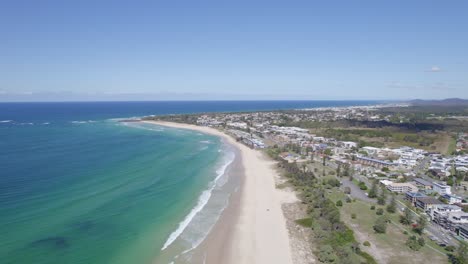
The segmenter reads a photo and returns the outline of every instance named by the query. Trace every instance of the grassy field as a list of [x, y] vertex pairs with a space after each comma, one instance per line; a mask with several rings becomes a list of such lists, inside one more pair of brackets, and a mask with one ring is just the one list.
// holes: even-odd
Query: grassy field
[[[356, 201], [349, 203], [345, 203], [345, 194], [338, 190], [336, 190], [330, 194], [329, 198], [334, 201], [343, 200], [343, 206], [340, 210], [342, 220], [354, 231], [356, 238], [361, 244], [366, 241], [370, 241], [371, 245], [368, 251], [379, 263], [447, 263], [447, 258], [444, 254], [442, 249], [433, 243], [429, 243], [429, 239], [426, 238], [426, 242], [431, 246], [436, 247], [434, 250], [426, 245], [418, 251], [413, 251], [404, 244], [409, 236], [402, 233], [406, 230], [411, 236], [411, 231], [406, 227], [400, 224], [398, 213], [392, 214], [386, 213], [391, 221], [387, 228], [386, 234], [376, 234], [372, 228], [377, 218], [376, 211], [379, 208], [386, 208], [377, 206], [375, 210], [371, 210], [369, 204], [360, 201]], [[352, 214], [355, 214], [356, 218], [352, 219]]]
[[417, 148], [443, 153], [447, 153], [451, 138], [449, 134], [445, 132], [421, 132], [405, 130], [393, 128], [356, 128], [344, 127], [342, 128], [337, 127], [333, 128], [329, 128], [315, 129], [314, 131], [317, 135], [335, 138], [339, 140], [346, 140], [358, 142], [362, 145], [366, 145], [378, 147], [384, 147], [397, 148], [403, 146], [407, 146]]
[[446, 150], [445, 154], [447, 155], [451, 155], [456, 149], [456, 139], [453, 137], [448, 137], [446, 145]]

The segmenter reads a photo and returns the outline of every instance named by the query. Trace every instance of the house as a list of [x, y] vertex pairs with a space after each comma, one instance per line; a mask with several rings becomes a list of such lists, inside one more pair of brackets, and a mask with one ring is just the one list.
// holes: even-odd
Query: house
[[430, 182], [421, 178], [415, 178], [414, 181], [416, 186], [420, 189], [427, 190], [431, 190], [433, 185], [432, 182]]
[[417, 197], [418, 198], [427, 197], [426, 195], [418, 192], [407, 192], [405, 196], [405, 200], [407, 200], [414, 206], [416, 202]]
[[450, 194], [446, 194], [441, 196], [443, 197], [443, 198], [447, 200], [449, 204], [455, 204], [460, 203], [462, 202], [462, 198], [458, 196]]
[[389, 191], [398, 193], [417, 192], [418, 192], [418, 188], [412, 184], [410, 183], [394, 183], [394, 182], [387, 185], [386, 186]]
[[425, 212], [432, 209], [435, 205], [438, 205], [443, 204], [443, 203], [436, 199], [432, 197], [418, 197], [420, 198], [416, 198], [415, 206], [424, 210]]
[[433, 190], [441, 195], [450, 194], [451, 194], [451, 187], [445, 184], [441, 183], [434, 182], [433, 185]]

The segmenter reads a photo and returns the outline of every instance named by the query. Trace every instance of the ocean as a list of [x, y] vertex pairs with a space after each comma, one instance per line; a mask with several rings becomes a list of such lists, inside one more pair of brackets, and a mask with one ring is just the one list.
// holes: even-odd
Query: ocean
[[72, 103], [0, 103], [0, 263], [151, 263], [190, 262], [190, 251], [198, 245], [208, 233], [227, 204], [231, 193], [237, 190], [236, 181], [229, 178], [229, 168], [235, 157], [235, 151], [216, 137], [192, 131], [169, 128], [149, 124], [119, 122], [119, 119], [149, 115], [305, 108], [335, 106], [368, 105], [380, 103], [375, 101], [212, 101], [208, 102], [102, 102]]

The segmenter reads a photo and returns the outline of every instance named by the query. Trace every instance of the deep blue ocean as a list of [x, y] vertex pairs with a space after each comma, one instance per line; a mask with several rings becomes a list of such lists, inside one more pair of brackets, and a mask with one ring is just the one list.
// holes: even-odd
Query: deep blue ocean
[[[336, 106], [368, 105], [380, 103], [376, 101], [210, 101], [206, 102], [109, 102], [31, 103], [0, 103], [0, 263], [153, 263], [161, 254], [163, 248], [173, 252], [186, 250], [197, 245], [208, 228], [202, 224], [209, 222], [209, 214], [203, 211], [207, 202], [222, 185], [218, 182], [233, 158], [225, 145], [218, 138], [192, 131], [167, 128], [148, 124], [118, 122], [117, 119], [153, 115], [188, 113], [288, 109]], [[220, 203], [213, 203], [212, 212], [219, 215], [224, 205]]]

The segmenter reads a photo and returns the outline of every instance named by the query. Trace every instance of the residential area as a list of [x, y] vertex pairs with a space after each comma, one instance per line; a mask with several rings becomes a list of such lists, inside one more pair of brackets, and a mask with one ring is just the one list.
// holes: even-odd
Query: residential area
[[[320, 183], [326, 189], [325, 196], [340, 209], [344, 223], [352, 227], [356, 237], [366, 238], [375, 250], [403, 246], [398, 250], [422, 251], [424, 256], [419, 262], [424, 262], [424, 258], [434, 258], [452, 254], [462, 241], [468, 241], [468, 155], [465, 151], [467, 144], [465, 131], [458, 131], [459, 125], [445, 124], [444, 129], [438, 129], [438, 124], [430, 124], [428, 130], [413, 128], [404, 123], [411, 119], [411, 115], [397, 115], [385, 114], [379, 106], [369, 107], [349, 107], [306, 110], [240, 113], [223, 113], [164, 117], [171, 121], [190, 123], [218, 128], [250, 147], [263, 151], [280, 162], [280, 167], [295, 171], [300, 174], [312, 175], [316, 178], [313, 187]], [[383, 218], [390, 231], [384, 240], [376, 227]], [[394, 262], [400, 255], [379, 259], [384, 262]], [[295, 187], [304, 189], [302, 179], [295, 182]], [[356, 221], [359, 215], [365, 216], [367, 221]]]

